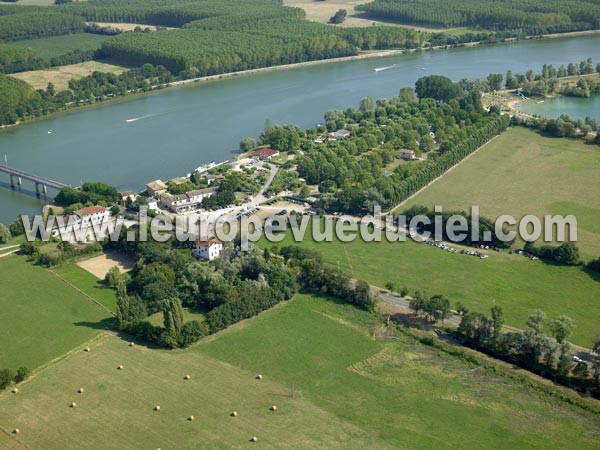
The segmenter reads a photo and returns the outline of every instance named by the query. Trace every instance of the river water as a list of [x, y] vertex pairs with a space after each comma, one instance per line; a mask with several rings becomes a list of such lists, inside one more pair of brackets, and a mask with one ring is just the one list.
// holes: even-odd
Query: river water
[[586, 115], [600, 120], [600, 95], [595, 95], [590, 98], [578, 98], [562, 96], [551, 99], [546, 99], [542, 101], [536, 100], [529, 100], [521, 102], [517, 107], [522, 111], [531, 114], [536, 114], [546, 118], [557, 118], [562, 114], [567, 114], [573, 119], [585, 119]]
[[[334, 108], [343, 109], [358, 104], [361, 97], [385, 98], [396, 95], [401, 87], [412, 86], [418, 78], [430, 74], [442, 74], [454, 79], [483, 77], [492, 72], [524, 72], [531, 68], [539, 72], [543, 64], [561, 65], [592, 57], [596, 63], [600, 58], [600, 35], [529, 41], [486, 47], [465, 48], [323, 64], [262, 73], [230, 79], [198, 83], [62, 114], [0, 132], [0, 160], [6, 155], [9, 165], [38, 175], [75, 185], [85, 181], [100, 180], [114, 185], [120, 189], [141, 189], [145, 183], [156, 178], [167, 179], [183, 174], [204, 163], [232, 158], [241, 138], [257, 135], [262, 129], [267, 118], [278, 124], [294, 123], [305, 128], [320, 122], [325, 111]], [[31, 196], [0, 188], [0, 221], [9, 222], [19, 213], [36, 213], [42, 203]], [[6, 184], [9, 176], [0, 174], [0, 182]]]

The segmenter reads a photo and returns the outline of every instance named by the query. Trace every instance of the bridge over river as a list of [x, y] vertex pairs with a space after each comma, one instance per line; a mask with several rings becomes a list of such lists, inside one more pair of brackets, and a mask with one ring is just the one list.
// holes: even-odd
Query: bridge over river
[[24, 179], [35, 183], [36, 193], [38, 197], [42, 194], [46, 196], [48, 188], [53, 188], [59, 190], [69, 185], [28, 173], [24, 171], [0, 164], [0, 171], [9, 174], [10, 178], [10, 185], [13, 190], [18, 187], [20, 188]]

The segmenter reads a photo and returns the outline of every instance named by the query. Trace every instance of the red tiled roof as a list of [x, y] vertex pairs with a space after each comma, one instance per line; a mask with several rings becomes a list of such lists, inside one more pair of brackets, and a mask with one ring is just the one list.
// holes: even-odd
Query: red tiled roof
[[276, 155], [280, 153], [276, 150], [275, 150], [268, 148], [262, 148], [264, 149], [260, 149], [253, 152], [253, 156], [261, 158], [268, 158]]
[[98, 213], [102, 213], [108, 210], [107, 209], [107, 208], [100, 206], [89, 206], [91, 207], [86, 207], [75, 211], [76, 214], [80, 216], [84, 216], [91, 215]]
[[198, 240], [197, 243], [200, 246], [205, 247], [209, 247], [214, 244], [219, 244], [223, 242], [218, 239], [219, 238], [214, 238], [207, 241]]

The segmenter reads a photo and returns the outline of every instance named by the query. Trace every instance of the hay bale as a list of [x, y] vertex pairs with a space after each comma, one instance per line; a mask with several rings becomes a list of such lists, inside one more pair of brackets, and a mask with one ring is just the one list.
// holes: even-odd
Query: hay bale
[[184, 380], [188, 380], [192, 378], [191, 377], [189, 374], [184, 376]]
[[15, 428], [13, 431], [14, 434], [18, 434], [20, 432], [19, 428]]
[[71, 408], [74, 408], [78, 405], [74, 402], [72, 402], [70, 405]]
[[135, 345], [135, 343], [134, 342], [130, 342], [129, 345], [130, 347], [134, 347]]
[[257, 442], [257, 438], [258, 437], [254, 436], [252, 437], [251, 437], [250, 441], [253, 442]]
[[195, 419], [196, 418], [192, 415], [188, 417], [188, 421], [194, 421]]
[[18, 388], [16, 387], [15, 386], [12, 390], [12, 393], [16, 393], [15, 394], [19, 392]]
[[260, 374], [259, 373], [256, 377], [257, 380], [262, 380], [263, 376]]
[[154, 411], [160, 411], [160, 407], [161, 406], [157, 405], [153, 407]]
[[273, 411], [277, 411], [277, 406], [273, 405], [274, 406], [271, 406], [270, 410]]
[[237, 417], [238, 414], [237, 411], [233, 411], [230, 415], [233, 417]]
[[118, 370], [122, 370], [123, 369], [123, 365], [119, 365], [117, 368]]
[[84, 350], [84, 352], [90, 352], [90, 347], [85, 347]]
[[80, 388], [76, 391], [81, 394], [82, 393], [84, 392], [84, 388]]

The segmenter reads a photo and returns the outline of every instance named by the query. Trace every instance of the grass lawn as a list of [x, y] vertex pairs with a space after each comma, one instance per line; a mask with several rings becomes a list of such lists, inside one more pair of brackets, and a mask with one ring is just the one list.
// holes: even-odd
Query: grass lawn
[[116, 313], [116, 292], [113, 288], [106, 287], [102, 281], [90, 273], [73, 263], [68, 263], [53, 269], [53, 271], [84, 292], [95, 299], [110, 310]]
[[124, 73], [127, 69], [121, 66], [118, 66], [104, 62], [91, 61], [70, 65], [60, 66], [42, 70], [30, 71], [11, 74], [10, 76], [23, 80], [32, 86], [36, 89], [46, 89], [49, 82], [53, 83], [57, 91], [68, 90], [68, 84], [71, 79], [79, 79], [92, 74], [95, 71], [108, 72], [118, 74]]
[[14, 47], [25, 48], [31, 48], [40, 58], [49, 59], [54, 57], [61, 56], [73, 50], [83, 50], [81, 51], [94, 50], [100, 48], [102, 42], [106, 40], [108, 36], [89, 33], [75, 33], [65, 35], [15, 41], [6, 44]]
[[[482, 448], [595, 448], [598, 418], [503, 377], [489, 375], [480, 367], [471, 366], [407, 338], [385, 342], [375, 340], [368, 335], [374, 317], [353, 307], [307, 296], [302, 296], [182, 351], [151, 350], [142, 346], [129, 347], [126, 341], [110, 334], [93, 343], [89, 353], [76, 351], [21, 386], [19, 394], [0, 394], [0, 426], [6, 430], [21, 429], [17, 439], [29, 448], [70, 449], [178, 448], [183, 449], [226, 448], [247, 448], [251, 436], [258, 436], [257, 445], [267, 448], [378, 448], [472, 448], [475, 441]], [[259, 381], [254, 378], [259, 372], [264, 378]], [[77, 402], [77, 408], [68, 408], [71, 402]], [[271, 405], [277, 405], [277, 411], [269, 411]]]
[[380, 287], [391, 281], [399, 288], [406, 286], [413, 294], [417, 289], [430, 295], [443, 294], [449, 297], [453, 305], [459, 301], [475, 311], [488, 312], [494, 300], [504, 308], [507, 325], [523, 327], [527, 317], [534, 309], [539, 308], [546, 312], [550, 320], [564, 314], [573, 318], [577, 326], [571, 341], [590, 348], [593, 339], [600, 333], [600, 276], [590, 274], [576, 267], [559, 266], [531, 260], [516, 254], [488, 252], [489, 258], [485, 260], [470, 256], [450, 253], [409, 239], [405, 242], [381, 242], [365, 243], [359, 238], [353, 242], [343, 244], [339, 241], [316, 243], [310, 239], [296, 244], [289, 234], [280, 245], [301, 245], [315, 249], [322, 253], [326, 266], [338, 267], [355, 277]]
[[427, 206], [442, 205], [445, 210], [467, 210], [472, 205], [479, 205], [483, 217], [495, 218], [502, 214], [512, 214], [517, 220], [528, 213], [541, 217], [547, 214], [575, 215], [578, 221], [578, 246], [587, 259], [600, 257], [600, 152], [597, 146], [587, 145], [577, 140], [547, 138], [525, 128], [517, 127], [508, 130], [459, 166], [402, 206], [399, 211], [418, 204]]
[[[193, 320], [200, 322], [204, 322], [206, 318], [204, 314], [193, 309], [187, 307], [183, 307], [183, 323], [189, 322]], [[164, 323], [164, 317], [163, 312], [158, 312], [145, 319], [153, 325], [163, 327]]]
[[294, 385], [302, 397], [342, 419], [378, 436], [369, 447], [418, 448], [473, 448], [473, 441], [480, 448], [512, 448], [587, 447], [595, 445], [592, 429], [599, 427], [597, 418], [583, 419], [583, 415], [508, 380], [486, 374], [481, 370], [407, 339], [401, 342], [386, 343], [372, 339], [369, 335], [370, 316], [352, 307], [307, 296], [300, 296], [283, 308], [269, 311], [239, 329], [227, 332], [212, 341], [199, 345], [193, 351], [220, 359], [247, 370], [262, 374], [287, 386]]
[[53, 274], [42, 268], [32, 265], [23, 256], [12, 255], [0, 259], [0, 284], [1, 288], [0, 303], [1, 318], [0, 323], [0, 367], [16, 369], [21, 366], [33, 369], [67, 352], [98, 334], [99, 330], [88, 326], [88, 323], [97, 324], [110, 316], [106, 311], [70, 287]]

